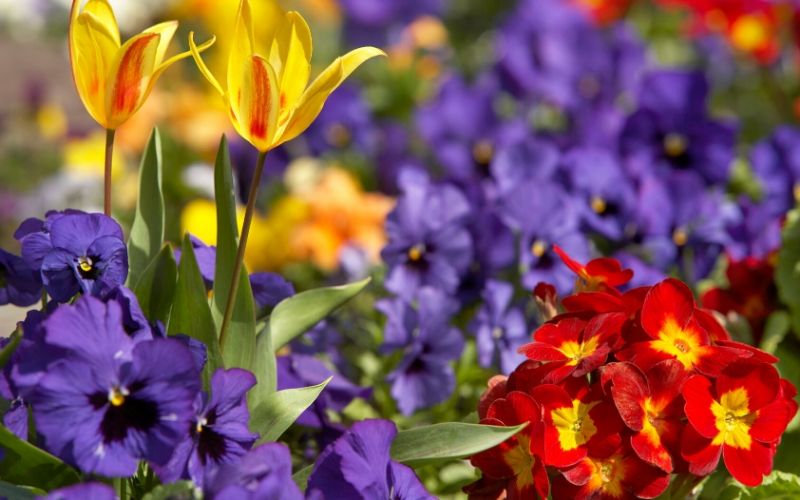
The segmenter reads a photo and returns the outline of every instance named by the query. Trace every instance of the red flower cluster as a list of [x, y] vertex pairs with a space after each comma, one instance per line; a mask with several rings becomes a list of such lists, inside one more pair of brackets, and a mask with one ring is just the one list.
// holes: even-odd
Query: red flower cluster
[[[483, 478], [465, 489], [472, 498], [545, 498], [551, 491], [554, 498], [655, 498], [667, 489], [672, 474], [682, 474], [691, 486], [715, 469], [721, 456], [729, 472], [745, 485], [758, 485], [770, 471], [780, 437], [797, 410], [795, 387], [780, 377], [774, 365], [776, 357], [751, 346], [733, 341], [710, 313], [696, 305], [689, 287], [676, 279], [667, 279], [654, 286], [618, 291], [632, 275], [607, 259], [581, 266], [564, 254], [564, 262], [579, 274], [578, 292], [561, 300], [560, 312], [534, 332], [532, 341], [519, 350], [529, 358], [507, 377], [494, 376], [480, 402], [479, 415], [483, 424], [509, 426], [528, 423], [517, 435], [498, 446], [471, 457], [471, 462], [483, 472]], [[536, 295], [539, 302], [545, 294], [543, 286]]]

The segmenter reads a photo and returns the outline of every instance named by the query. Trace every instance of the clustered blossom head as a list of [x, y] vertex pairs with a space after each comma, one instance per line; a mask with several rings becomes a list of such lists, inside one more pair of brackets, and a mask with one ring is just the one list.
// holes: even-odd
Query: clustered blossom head
[[[715, 470], [721, 457], [732, 477], [749, 486], [758, 485], [769, 472], [781, 435], [797, 411], [796, 388], [777, 373], [774, 356], [751, 346], [733, 341], [709, 311], [697, 306], [687, 285], [671, 277], [651, 286], [618, 290], [634, 276], [608, 260], [594, 260], [583, 266], [564, 254], [564, 260], [580, 276], [574, 293], [561, 299], [559, 312], [534, 332], [533, 341], [518, 350], [527, 357], [510, 375], [493, 377], [478, 407], [482, 424], [509, 426], [528, 423], [524, 429], [501, 445], [471, 457], [472, 463], [482, 471], [483, 478], [464, 489], [475, 499], [505, 494], [512, 498], [546, 498], [549, 492], [556, 498], [655, 498], [666, 490], [672, 474], [687, 474], [697, 482]], [[590, 279], [602, 276], [620, 278], [603, 282]], [[593, 289], [585, 290], [586, 281], [599, 283]]]

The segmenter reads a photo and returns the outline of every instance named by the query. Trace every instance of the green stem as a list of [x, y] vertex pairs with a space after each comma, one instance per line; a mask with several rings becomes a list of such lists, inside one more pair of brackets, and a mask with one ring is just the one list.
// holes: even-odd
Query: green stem
[[105, 154], [104, 171], [104, 213], [107, 217], [111, 215], [111, 187], [112, 165], [115, 130], [111, 129], [107, 129], [106, 132]]
[[227, 329], [231, 320], [236, 293], [238, 286], [251, 224], [255, 208], [255, 204], [264, 164], [266, 156], [266, 152], [259, 152], [253, 179], [250, 187], [241, 235], [234, 264], [233, 274], [231, 278], [231, 285], [229, 289], [222, 323], [219, 336], [220, 350], [224, 352]]

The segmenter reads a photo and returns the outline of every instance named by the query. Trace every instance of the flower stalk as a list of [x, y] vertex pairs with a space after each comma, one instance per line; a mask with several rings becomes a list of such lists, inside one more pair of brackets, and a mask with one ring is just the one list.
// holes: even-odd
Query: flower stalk
[[112, 175], [113, 153], [115, 134], [115, 129], [107, 129], [106, 132], [105, 153], [104, 166], [104, 214], [111, 217], [112, 195], [111, 191], [112, 187], [112, 183], [111, 179]]

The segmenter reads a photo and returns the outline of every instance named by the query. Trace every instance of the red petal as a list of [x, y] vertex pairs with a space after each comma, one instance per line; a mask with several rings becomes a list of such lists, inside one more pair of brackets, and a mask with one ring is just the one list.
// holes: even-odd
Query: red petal
[[[612, 369], [614, 372], [611, 376], [611, 393], [613, 401], [624, 423], [631, 429], [635, 431], [641, 430], [645, 416], [643, 407], [644, 401], [648, 394], [648, 387], [644, 376], [639, 369], [629, 363], [615, 363]], [[604, 377], [610, 370], [604, 369], [602, 373]]]
[[514, 391], [507, 394], [505, 398], [497, 399], [489, 408], [487, 414], [487, 418], [492, 419], [497, 419], [507, 426], [515, 426], [527, 421], [533, 424], [540, 421], [540, 417], [541, 411], [539, 406], [530, 395], [519, 391]]
[[682, 387], [690, 375], [683, 367], [679, 361], [670, 359], [658, 363], [652, 366], [647, 372], [647, 381], [650, 388], [650, 393], [653, 400], [663, 401], [668, 404], [681, 394]]
[[607, 313], [596, 316], [586, 324], [583, 334], [583, 341], [585, 342], [590, 338], [598, 337], [598, 343], [602, 344], [606, 343], [613, 344], [616, 337], [620, 336], [624, 324], [628, 318], [624, 313]]
[[711, 377], [716, 377], [730, 364], [742, 358], [743, 352], [737, 349], [715, 345], [710, 346], [702, 346], [700, 349], [700, 354], [694, 366], [697, 371]]
[[591, 478], [595, 469], [593, 462], [588, 458], [584, 458], [573, 466], [561, 472], [565, 479], [574, 485], [580, 486], [586, 484]]
[[[529, 359], [539, 361], [563, 361], [568, 359], [566, 355], [556, 347], [548, 343], [535, 341], [524, 345], [518, 348], [518, 352]], [[544, 325], [543, 328], [551, 325]]]
[[548, 498], [550, 487], [550, 482], [546, 468], [541, 460], [537, 459], [533, 467], [534, 486], [537, 492], [542, 499]]
[[657, 338], [661, 330], [668, 321], [672, 321], [682, 327], [688, 323], [694, 312], [695, 306], [691, 290], [681, 281], [671, 278], [667, 278], [649, 291], [642, 307], [641, 320], [645, 330], [652, 338]]
[[727, 392], [742, 388], [747, 392], [748, 400], [748, 408], [750, 412], [754, 412], [773, 401], [778, 397], [780, 389], [780, 378], [776, 369], [771, 364], [762, 364], [738, 363], [728, 367], [716, 380], [716, 392], [720, 397]]
[[758, 410], [758, 414], [750, 429], [750, 433], [753, 438], [763, 442], [772, 442], [778, 440], [783, 433], [796, 412], [796, 405], [793, 405], [787, 400], [780, 399], [765, 406]]
[[616, 358], [622, 361], [629, 361], [635, 364], [636, 366], [645, 371], [657, 363], [670, 359], [674, 359], [670, 354], [652, 348], [652, 340], [645, 342], [638, 342], [631, 345], [626, 349], [619, 351], [615, 354]]
[[673, 468], [673, 464], [672, 455], [665, 445], [661, 438], [660, 431], [670, 435], [670, 437], [677, 436], [681, 426], [679, 422], [675, 421], [667, 421], [660, 423], [661, 429], [654, 429], [652, 426], [650, 431], [643, 431], [637, 433], [631, 437], [631, 446], [635, 452], [642, 460], [659, 468], [667, 472], [672, 472]]
[[692, 426], [686, 426], [683, 433], [681, 445], [681, 455], [689, 464], [689, 471], [694, 474], [700, 476], [705, 476], [711, 474], [717, 466], [722, 451], [720, 445], [713, 445], [711, 439], [705, 438], [696, 432]]
[[711, 392], [711, 382], [703, 376], [699, 375], [694, 375], [685, 382], [682, 393], [685, 401], [685, 412], [688, 419], [691, 424], [697, 432], [707, 438], [712, 439], [720, 433], [716, 427], [716, 420], [711, 410], [714, 399]]
[[773, 453], [768, 445], [755, 441], [751, 441], [750, 449], [736, 448], [727, 445], [723, 445], [722, 450], [724, 462], [726, 467], [733, 477], [744, 485], [752, 487], [760, 485], [763, 479], [763, 475], [767, 474], [772, 470], [773, 457]]
[[623, 269], [619, 261], [612, 258], [599, 258], [591, 261], [586, 265], [586, 272], [591, 276], [603, 277], [606, 285], [613, 287], [620, 286], [629, 282], [633, 276], [633, 271], [630, 269]]
[[606, 291], [602, 292], [584, 292], [575, 294], [564, 298], [562, 302], [566, 310], [571, 312], [588, 311], [599, 313], [625, 311], [625, 305], [620, 296]]
[[481, 419], [485, 418], [489, 407], [495, 400], [505, 396], [506, 392], [507, 377], [503, 375], [496, 375], [491, 377], [487, 383], [487, 388], [481, 396], [478, 405], [478, 414]]
[[567, 267], [580, 277], [585, 277], [586, 272], [584, 266], [578, 262], [573, 259], [557, 245], [554, 244], [553, 247], [554, 252], [558, 255]]
[[707, 311], [702, 309], [695, 309], [695, 317], [702, 327], [708, 332], [710, 340], [714, 342], [722, 340], [730, 340], [730, 335], [713, 315]]
[[534, 333], [534, 340], [559, 347], [565, 342], [569, 341], [576, 342], [580, 342], [584, 328], [586, 327], [586, 322], [576, 318], [569, 318], [560, 321], [555, 324], [549, 323], [542, 326]]
[[778, 358], [754, 346], [740, 342], [729, 340], [715, 341], [715, 344], [719, 346], [738, 350], [741, 358], [747, 358], [747, 362], [776, 364], [778, 362]]
[[638, 498], [648, 499], [657, 497], [666, 490], [669, 485], [670, 474], [639, 460], [635, 455], [630, 455], [623, 460], [624, 466], [624, 475], [623, 482], [627, 489]]

